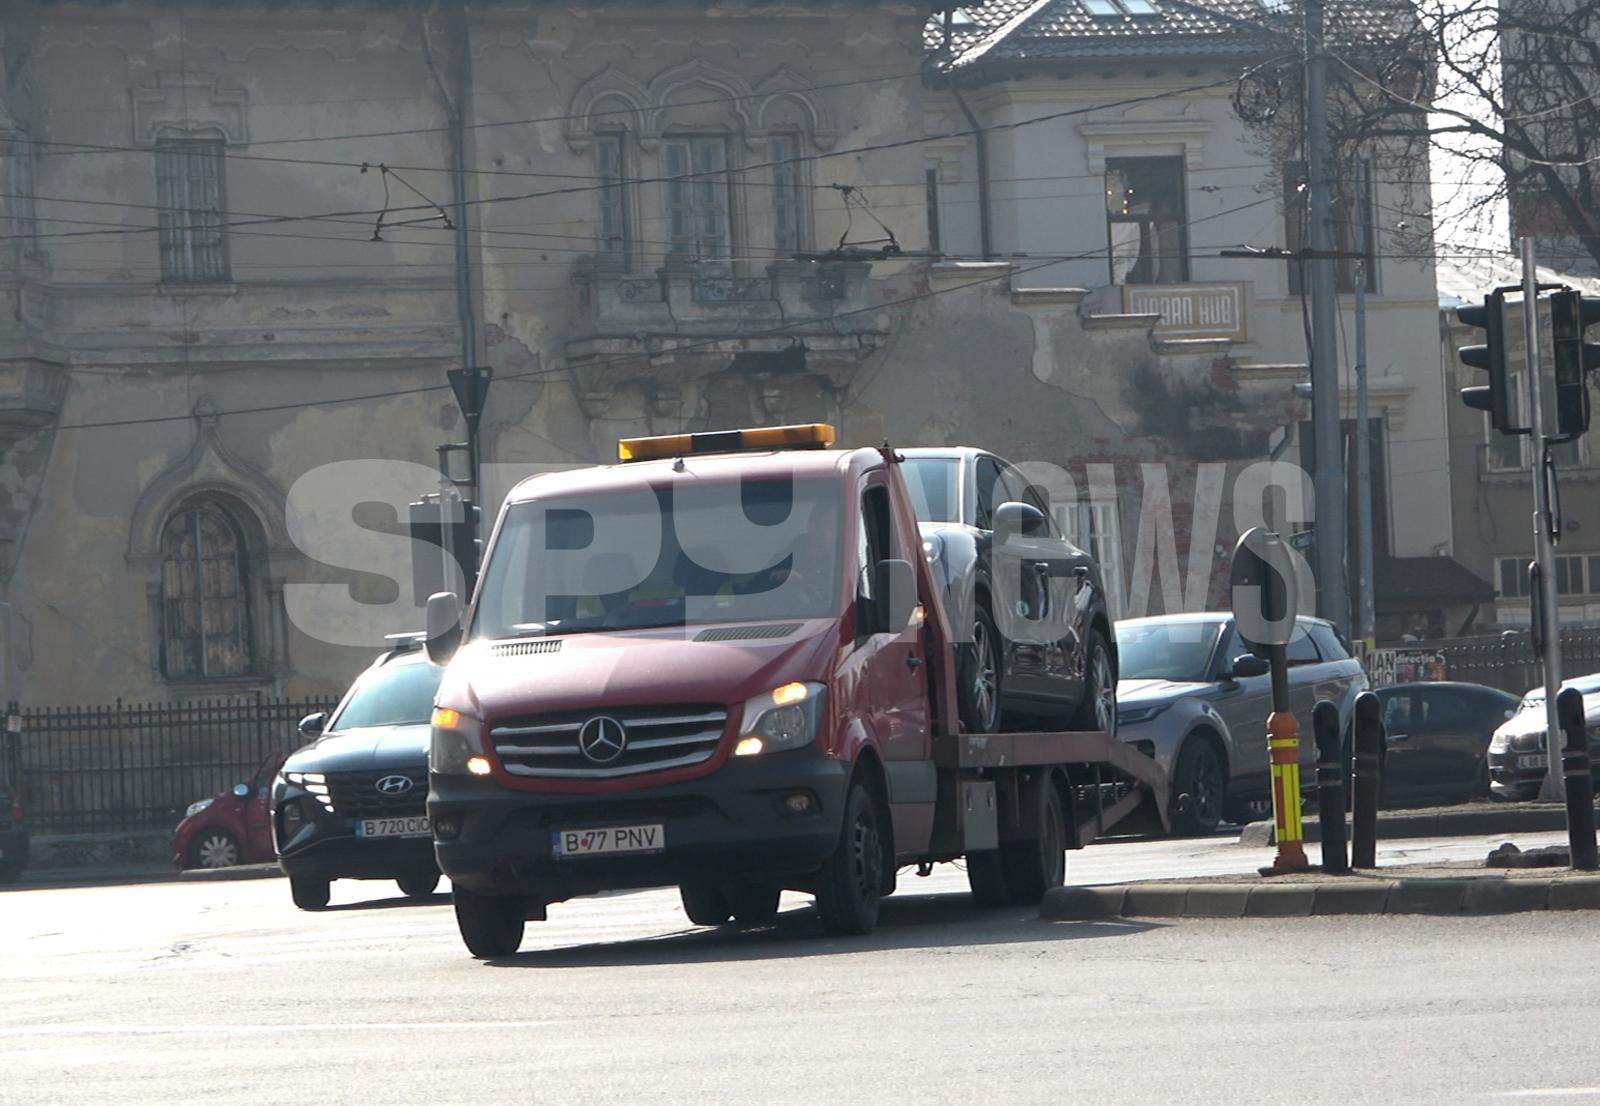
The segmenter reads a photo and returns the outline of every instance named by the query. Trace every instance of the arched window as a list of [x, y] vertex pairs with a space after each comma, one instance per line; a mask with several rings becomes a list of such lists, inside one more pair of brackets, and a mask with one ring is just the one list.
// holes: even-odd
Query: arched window
[[164, 526], [161, 542], [162, 669], [168, 678], [237, 676], [251, 673], [254, 668], [247, 569], [247, 546], [237, 521], [223, 505], [210, 498], [186, 502]]

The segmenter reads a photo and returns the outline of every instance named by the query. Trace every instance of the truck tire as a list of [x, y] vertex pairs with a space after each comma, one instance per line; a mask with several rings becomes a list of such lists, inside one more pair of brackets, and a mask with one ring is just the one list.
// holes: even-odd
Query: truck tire
[[1012, 905], [1034, 905], [1040, 902], [1047, 891], [1063, 885], [1065, 876], [1065, 855], [1068, 838], [1064, 808], [1060, 793], [1047, 780], [1040, 789], [1038, 817], [1039, 837], [1003, 843], [1000, 851], [1008, 902]]
[[777, 916], [782, 888], [775, 884], [757, 880], [739, 880], [729, 885], [723, 893], [735, 921], [745, 925], [757, 925], [769, 923]]
[[886, 816], [871, 789], [858, 779], [852, 783], [847, 796], [841, 836], [834, 852], [824, 864], [818, 880], [816, 900], [824, 928], [831, 933], [843, 935], [863, 935], [875, 928], [879, 915], [887, 861], [884, 855], [885, 835], [883, 831]]
[[1009, 901], [1005, 867], [999, 850], [987, 850], [969, 853], [964, 859], [970, 891], [976, 905], [986, 908], [1005, 906]]
[[695, 882], [681, 885], [680, 894], [686, 915], [693, 924], [700, 926], [720, 926], [728, 922], [733, 912], [720, 886], [710, 883]]
[[1102, 630], [1092, 628], [1086, 641], [1084, 659], [1085, 685], [1083, 697], [1070, 722], [1069, 729], [1083, 731], [1104, 731], [1114, 737], [1117, 732], [1116, 679], [1112, 664], [1110, 644]]
[[524, 934], [526, 905], [520, 897], [483, 895], [456, 887], [452, 892], [454, 910], [462, 939], [473, 956], [479, 959], [491, 959], [513, 955], [518, 951]]
[[396, 883], [403, 894], [412, 898], [424, 898], [433, 894], [440, 880], [440, 873], [432, 870], [422, 869], [398, 877]]
[[330, 880], [307, 876], [290, 876], [291, 897], [294, 905], [303, 910], [319, 910], [327, 907], [330, 897]]
[[1001, 700], [1004, 645], [988, 610], [980, 605], [975, 608], [971, 641], [958, 646], [957, 696], [960, 720], [969, 733], [997, 733], [1001, 727]]

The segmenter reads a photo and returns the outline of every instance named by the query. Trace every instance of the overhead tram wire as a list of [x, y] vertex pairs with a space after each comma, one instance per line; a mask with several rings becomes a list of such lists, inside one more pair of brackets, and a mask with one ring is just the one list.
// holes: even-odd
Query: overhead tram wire
[[[775, 337], [805, 338], [796, 328], [904, 306], [1002, 280], [1007, 280], [1065, 262], [1097, 259], [1109, 255], [1109, 246], [1076, 254], [1037, 259], [1036, 264], [976, 278], [948, 287], [915, 292], [902, 297], [803, 320], [795, 320], [778, 327], [740, 334], [741, 340]], [[449, 390], [448, 382], [348, 396], [218, 411], [214, 413], [217, 417], [264, 413], [338, 405]], [[167, 415], [66, 424], [42, 427], [32, 433], [47, 433], [180, 422], [194, 418], [192, 411]], [[570, 376], [570, 370], [564, 367], [530, 372], [496, 374], [496, 382], [545, 379], [558, 376]], [[604, 368], [649, 358], [649, 353], [620, 355], [598, 361], [587, 367]], [[1268, 202], [1273, 198], [1265, 197], [1236, 208], [1210, 214], [1182, 224], [1187, 227]], [[718, 344], [727, 338], [719, 337], [674, 345], [672, 353], [681, 353]]]
[[[631, 178], [630, 184], [663, 183], [696, 180], [709, 176], [720, 177], [806, 162], [814, 162], [971, 136], [981, 132], [1006, 131], [1116, 108], [1157, 101], [1232, 84], [1231, 79], [1209, 82], [1142, 96], [1068, 109], [1026, 119], [994, 123], [892, 141], [824, 151], [819, 153], [752, 163], [717, 171], [704, 170], [678, 174]], [[404, 205], [383, 209], [353, 209], [305, 215], [239, 220], [217, 224], [221, 228], [303, 222], [362, 216], [377, 216], [381, 213], [401, 214], [409, 211], [432, 210], [430, 205]], [[596, 191], [612, 186], [608, 184], [584, 184], [504, 196], [481, 197], [461, 201], [468, 206], [509, 203]], [[105, 234], [159, 232], [159, 226], [106, 231]], [[99, 232], [70, 232], [64, 237], [81, 237]], [[15, 234], [0, 236], [0, 241], [19, 237]], [[348, 165], [358, 168], [361, 162]]]

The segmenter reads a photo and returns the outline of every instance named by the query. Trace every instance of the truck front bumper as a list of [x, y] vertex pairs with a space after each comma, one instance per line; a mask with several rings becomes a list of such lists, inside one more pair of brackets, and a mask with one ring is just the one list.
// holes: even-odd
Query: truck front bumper
[[[432, 775], [427, 807], [435, 832], [435, 851], [440, 868], [455, 884], [483, 894], [518, 894], [546, 903], [603, 891], [675, 885], [693, 881], [761, 877], [793, 885], [804, 882], [835, 849], [841, 830], [849, 767], [810, 749], [732, 760], [712, 775], [679, 784], [605, 794], [556, 794], [513, 791], [484, 778]], [[655, 825], [663, 826], [661, 851], [557, 858], [554, 842], [561, 831]], [[790, 799], [801, 794], [808, 797], [803, 813], [791, 809]], [[447, 837], [440, 833], [441, 821], [456, 831]]]

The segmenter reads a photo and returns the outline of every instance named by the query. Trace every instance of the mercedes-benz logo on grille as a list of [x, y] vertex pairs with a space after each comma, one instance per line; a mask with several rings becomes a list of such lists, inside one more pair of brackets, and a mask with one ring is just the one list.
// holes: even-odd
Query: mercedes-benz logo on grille
[[410, 777], [403, 775], [395, 774], [383, 777], [377, 780], [374, 785], [376, 790], [384, 795], [393, 797], [405, 795], [413, 789], [414, 783]]
[[625, 728], [621, 722], [611, 716], [595, 716], [588, 720], [579, 731], [578, 738], [579, 749], [587, 759], [598, 764], [605, 764], [616, 760], [626, 748], [627, 737]]

